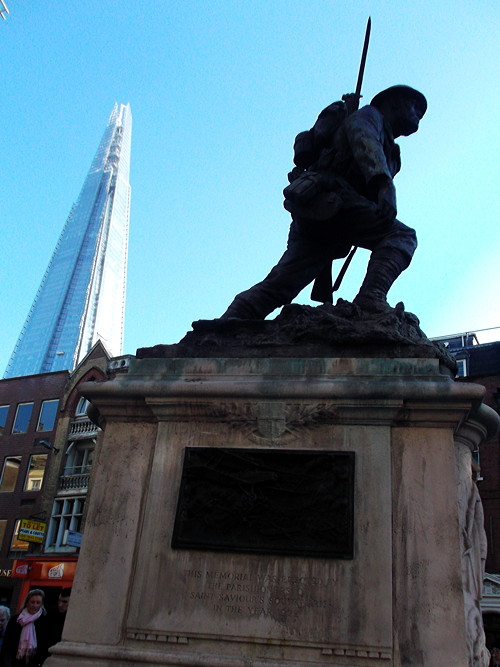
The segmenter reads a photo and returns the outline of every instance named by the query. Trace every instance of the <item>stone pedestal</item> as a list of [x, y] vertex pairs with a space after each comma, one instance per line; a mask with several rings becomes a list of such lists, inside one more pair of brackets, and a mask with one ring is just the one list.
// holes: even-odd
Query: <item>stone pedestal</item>
[[[478, 508], [471, 473], [471, 450], [496, 430], [498, 417], [481, 404], [482, 386], [455, 383], [437, 358], [300, 358], [195, 358], [131, 359], [129, 371], [105, 383], [87, 383], [83, 390], [105, 421], [105, 434], [99, 446], [82, 549], [63, 639], [46, 665], [93, 667], [143, 665], [226, 667], [314, 666], [362, 667], [486, 665], [475, 583], [480, 584], [482, 530], [471, 508]], [[227, 463], [223, 456], [237, 457], [255, 455], [256, 465]], [[319, 492], [316, 496], [310, 475], [317, 475]], [[323, 551], [311, 555], [315, 538]], [[263, 452], [274, 453], [268, 460], [258, 456]], [[332, 473], [322, 474], [322, 460]]]

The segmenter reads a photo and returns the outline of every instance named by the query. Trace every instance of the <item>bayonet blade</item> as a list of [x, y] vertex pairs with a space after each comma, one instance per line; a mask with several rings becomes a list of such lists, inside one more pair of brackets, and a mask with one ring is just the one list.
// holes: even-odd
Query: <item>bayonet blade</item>
[[361, 95], [361, 91], [364, 73], [367, 56], [368, 49], [370, 37], [371, 27], [371, 17], [369, 17], [367, 23], [362, 53], [359, 71], [357, 83], [355, 93], [359, 101]]

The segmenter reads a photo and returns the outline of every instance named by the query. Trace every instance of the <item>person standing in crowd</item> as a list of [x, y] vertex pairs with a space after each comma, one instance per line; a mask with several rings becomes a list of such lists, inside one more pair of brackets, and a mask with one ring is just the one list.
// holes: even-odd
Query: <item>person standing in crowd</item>
[[1, 647], [5, 633], [8, 622], [10, 618], [10, 611], [8, 607], [4, 606], [0, 606], [0, 647]]
[[39, 667], [47, 653], [46, 635], [47, 631], [46, 620], [46, 612], [44, 606], [45, 593], [40, 589], [34, 589], [29, 592], [24, 601], [20, 613], [12, 617], [8, 622], [0, 653], [0, 667]]
[[47, 626], [46, 643], [50, 653], [50, 647], [51, 647], [58, 643], [61, 639], [70, 597], [71, 593], [71, 588], [64, 588], [60, 591], [57, 603], [57, 607], [53, 609], [49, 609], [47, 615]]

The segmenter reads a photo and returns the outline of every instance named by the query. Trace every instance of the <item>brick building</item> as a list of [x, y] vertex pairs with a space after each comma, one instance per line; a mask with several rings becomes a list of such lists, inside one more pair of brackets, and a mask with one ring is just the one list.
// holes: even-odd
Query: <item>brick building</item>
[[[98, 342], [73, 372], [63, 371], [0, 380], [1, 457], [2, 473], [0, 480], [0, 602], [15, 611], [27, 592], [33, 588], [43, 588], [48, 606], [54, 605], [61, 588], [72, 586], [85, 522], [86, 500], [90, 486], [92, 462], [99, 429], [87, 416], [88, 402], [81, 397], [78, 388], [81, 382], [105, 379], [110, 359], [102, 343]], [[23, 519], [28, 520], [32, 535], [23, 534]]]
[[32, 520], [34, 527], [38, 523], [44, 523], [46, 516], [42, 506], [47, 474], [51, 468], [56, 468], [58, 451], [54, 446], [59, 415], [59, 409], [69, 375], [68, 371], [55, 372], [0, 380], [0, 441], [1, 445], [0, 510], [0, 604], [10, 606], [18, 598], [21, 584], [12, 575], [14, 561], [30, 551], [30, 543], [19, 539], [19, 528], [23, 519]]
[[[482, 385], [486, 388], [484, 403], [500, 413], [500, 341], [488, 343], [478, 344], [476, 334], [466, 334], [449, 340], [448, 348], [455, 357], [459, 366], [458, 382], [472, 382]], [[500, 436], [497, 437], [482, 445], [477, 457], [480, 468], [478, 487], [482, 499], [485, 516], [485, 528], [488, 539], [488, 555], [486, 563], [486, 572], [500, 574]]]
[[[481, 449], [474, 454], [480, 467], [477, 483], [483, 506], [488, 544], [488, 549], [482, 606], [485, 629], [488, 647], [496, 646], [500, 648], [500, 434], [493, 439], [481, 445]], [[473, 382], [484, 386], [486, 390], [484, 403], [500, 414], [500, 341], [479, 344], [476, 333], [467, 333], [437, 340], [444, 343], [457, 360], [458, 366], [457, 382]]]

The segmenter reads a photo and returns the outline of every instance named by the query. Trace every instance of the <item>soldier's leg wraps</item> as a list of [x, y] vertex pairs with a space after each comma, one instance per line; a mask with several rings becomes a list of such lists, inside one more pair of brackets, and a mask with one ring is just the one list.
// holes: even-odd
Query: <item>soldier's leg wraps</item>
[[410, 228], [396, 221], [394, 228], [373, 250], [368, 265], [366, 274], [358, 294], [354, 302], [363, 307], [373, 304], [373, 309], [388, 307], [386, 299], [389, 290], [397, 278], [409, 265], [417, 245], [415, 232]]

